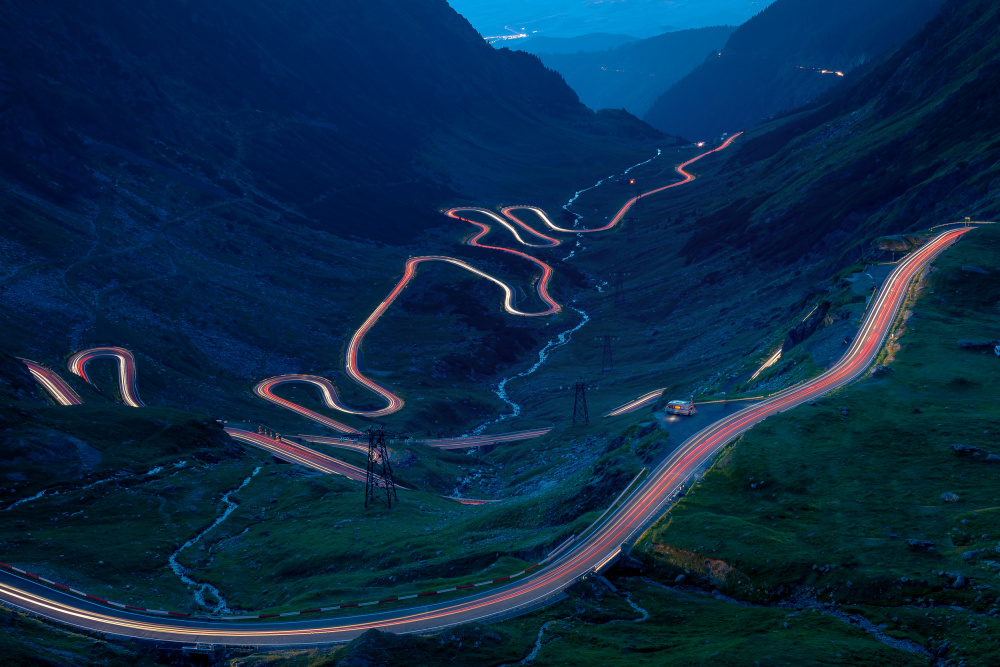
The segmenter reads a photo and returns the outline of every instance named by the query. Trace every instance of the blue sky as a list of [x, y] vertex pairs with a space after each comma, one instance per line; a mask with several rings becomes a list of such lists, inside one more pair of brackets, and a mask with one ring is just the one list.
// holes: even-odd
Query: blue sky
[[569, 37], [598, 32], [624, 34], [639, 37], [647, 37], [672, 30], [725, 24], [738, 25], [766, 7], [773, 0], [449, 0], [450, 4], [468, 19], [477, 30], [487, 37], [508, 33], [513, 30], [553, 37]]

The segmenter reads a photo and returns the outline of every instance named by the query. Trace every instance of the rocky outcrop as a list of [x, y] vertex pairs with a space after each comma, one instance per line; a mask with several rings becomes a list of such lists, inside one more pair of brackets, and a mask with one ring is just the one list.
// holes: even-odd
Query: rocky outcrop
[[15, 434], [0, 435], [0, 470], [13, 472], [0, 472], [0, 476], [11, 474], [30, 477], [42, 474], [51, 479], [79, 479], [96, 470], [102, 460], [102, 454], [84, 441], [68, 434], [52, 430], [34, 430]]
[[993, 350], [998, 345], [1000, 345], [1000, 340], [995, 340], [976, 341], [961, 339], [957, 341], [958, 348], [969, 350]]
[[699, 573], [705, 576], [714, 584], [727, 584], [733, 577], [746, 578], [741, 572], [727, 562], [720, 559], [708, 558], [694, 552], [667, 545], [652, 543], [651, 548], [654, 553], [666, 559], [670, 564], [694, 573]]
[[913, 551], [925, 552], [935, 551], [935, 543], [931, 541], [919, 539], [908, 539], [907, 542], [908, 548]]
[[981, 275], [991, 275], [991, 271], [975, 266], [968, 265], [962, 267], [962, 270], [967, 273], [973, 273]]
[[798, 345], [816, 332], [823, 323], [832, 305], [828, 302], [824, 301], [807, 319], [801, 322], [788, 333], [781, 349], [786, 351]]
[[925, 239], [921, 237], [913, 235], [890, 235], [879, 238], [875, 242], [875, 247], [879, 250], [894, 252], [909, 252], [921, 246]]
[[5, 352], [0, 351], [0, 395], [12, 401], [34, 401], [39, 400], [38, 387], [25, 365], [18, 359]]

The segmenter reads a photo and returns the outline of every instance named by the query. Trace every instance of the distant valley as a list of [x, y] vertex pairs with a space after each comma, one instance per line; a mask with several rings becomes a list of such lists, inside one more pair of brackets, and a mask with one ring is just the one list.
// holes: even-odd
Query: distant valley
[[[704, 62], [707, 57], [721, 49], [734, 29], [728, 25], [672, 32], [641, 40], [633, 40], [617, 44], [624, 37], [595, 35], [563, 40], [540, 38], [511, 43], [511, 47], [537, 54], [546, 66], [560, 73], [579, 96], [582, 102], [592, 109], [623, 109], [639, 117], [644, 116], [656, 100], [678, 81]], [[608, 44], [615, 44], [610, 48], [602, 48]]]
[[710, 5], [696, 0], [683, 0], [667, 3], [650, 0], [640, 0], [623, 3], [593, 3], [580, 0], [515, 0], [500, 3], [483, 0], [450, 0], [453, 7], [464, 16], [485, 36], [509, 34], [513, 31], [558, 38], [567, 38], [594, 33], [614, 33], [632, 35], [638, 38], [650, 37], [669, 31], [723, 24], [738, 25], [768, 6], [772, 0], [718, 0]]

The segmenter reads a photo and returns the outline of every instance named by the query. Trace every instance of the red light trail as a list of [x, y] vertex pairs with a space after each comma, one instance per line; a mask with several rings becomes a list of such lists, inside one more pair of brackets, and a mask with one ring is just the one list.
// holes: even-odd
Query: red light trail
[[119, 380], [119, 385], [124, 403], [132, 407], [143, 407], [144, 405], [138, 396], [136, 385], [136, 372], [135, 359], [131, 352], [123, 348], [115, 347], [100, 347], [82, 351], [71, 357], [68, 364], [71, 372], [79, 376], [90, 384], [90, 380], [86, 373], [86, 367], [90, 361], [100, 358], [113, 358], [118, 362]]
[[[563, 233], [591, 233], [609, 230], [618, 224], [639, 199], [689, 183], [696, 177], [685, 169], [707, 156], [729, 147], [741, 134], [735, 134], [715, 149], [703, 153], [675, 167], [682, 180], [630, 198], [609, 223], [599, 228], [582, 230], [561, 228], [554, 224], [543, 210], [532, 206], [512, 206], [501, 209], [502, 216], [487, 209], [475, 207], [452, 208], [444, 213], [449, 217], [473, 225], [480, 230], [465, 241], [466, 245], [510, 254], [534, 264], [541, 273], [534, 286], [539, 298], [547, 308], [536, 312], [525, 312], [516, 307], [514, 290], [505, 282], [461, 260], [445, 256], [428, 256], [411, 258], [406, 263], [403, 276], [390, 293], [368, 317], [350, 339], [345, 355], [344, 370], [351, 379], [380, 397], [385, 403], [384, 407], [372, 410], [352, 409], [341, 401], [334, 385], [328, 380], [319, 376], [298, 374], [272, 377], [259, 383], [254, 390], [259, 397], [341, 433], [358, 433], [356, 429], [276, 395], [272, 389], [284, 384], [307, 383], [319, 389], [322, 400], [328, 408], [349, 414], [370, 418], [387, 416], [403, 409], [404, 401], [389, 389], [368, 377], [359, 368], [358, 359], [365, 337], [416, 275], [418, 265], [428, 262], [441, 262], [455, 265], [496, 284], [504, 294], [503, 308], [508, 314], [525, 317], [542, 317], [561, 312], [561, 306], [549, 295], [548, 288], [554, 272], [549, 265], [524, 252], [499, 246], [486, 245], [480, 242], [492, 229], [489, 225], [460, 215], [473, 213], [484, 216], [508, 230], [517, 242], [529, 248], [548, 248], [560, 245], [560, 240], [541, 233], [514, 215], [513, 211], [525, 210], [533, 212], [550, 229]], [[540, 244], [530, 243], [523, 238], [519, 229], [540, 240]]]
[[[234, 645], [292, 645], [346, 642], [373, 628], [400, 633], [425, 633], [460, 624], [502, 617], [554, 598], [585, 574], [603, 569], [619, 555], [621, 548], [660, 515], [662, 506], [676, 496], [685, 483], [728, 443], [768, 417], [815, 399], [855, 380], [869, 369], [889, 332], [912, 281], [944, 250], [971, 230], [967, 228], [943, 232], [897, 265], [874, 301], [864, 323], [844, 357], [828, 371], [714, 423], [685, 441], [592, 531], [588, 531], [540, 569], [526, 568], [523, 578], [497, 589], [473, 594], [463, 598], [415, 608], [386, 611], [338, 619], [285, 620], [240, 624], [237, 618], [166, 618], [128, 609], [110, 608], [103, 600], [78, 597], [33, 578], [0, 570], [0, 599], [31, 612], [90, 631], [171, 642], [200, 642]], [[286, 440], [230, 429], [234, 436], [252, 441], [294, 461], [300, 455]], [[300, 611], [265, 616], [298, 615]], [[379, 604], [374, 602], [339, 607]], [[326, 463], [320, 459], [309, 464]]]

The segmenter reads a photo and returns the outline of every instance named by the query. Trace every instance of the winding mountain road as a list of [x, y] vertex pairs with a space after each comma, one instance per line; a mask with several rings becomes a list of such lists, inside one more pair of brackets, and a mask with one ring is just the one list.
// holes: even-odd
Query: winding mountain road
[[[431, 262], [451, 264], [496, 284], [504, 294], [503, 307], [508, 314], [525, 317], [542, 317], [559, 313], [562, 308], [547, 292], [554, 271], [548, 264], [524, 252], [504, 247], [484, 244], [480, 241], [492, 231], [489, 225], [461, 215], [480, 215], [506, 229], [519, 244], [531, 248], [549, 248], [559, 246], [562, 241], [544, 234], [514, 215], [514, 211], [529, 211], [536, 215], [543, 225], [557, 232], [569, 234], [594, 233], [608, 230], [618, 225], [639, 199], [693, 182], [696, 178], [686, 168], [708, 156], [728, 148], [742, 133], [729, 138], [718, 147], [694, 157], [674, 168], [683, 179], [629, 199], [606, 225], [590, 229], [570, 229], [556, 226], [542, 209], [532, 206], [511, 206], [501, 209], [502, 216], [485, 208], [473, 207], [454, 208], [444, 212], [446, 216], [476, 226], [480, 230], [465, 241], [465, 245], [509, 254], [534, 264], [541, 272], [535, 283], [536, 295], [547, 308], [534, 312], [523, 311], [517, 307], [514, 289], [504, 281], [461, 260], [445, 256], [424, 256], [410, 258], [406, 263], [402, 277], [390, 293], [368, 317], [351, 337], [345, 354], [344, 369], [349, 377], [378, 396], [385, 403], [384, 407], [371, 410], [352, 409], [341, 401], [334, 385], [328, 380], [319, 376], [298, 374], [277, 376], [262, 381], [255, 388], [256, 395], [281, 407], [292, 410], [304, 417], [341, 433], [357, 434], [356, 429], [276, 395], [272, 390], [280, 385], [304, 383], [318, 388], [325, 405], [332, 410], [363, 417], [376, 418], [392, 414], [403, 408], [405, 402], [389, 389], [366, 376], [359, 367], [358, 360], [365, 337], [413, 279], [420, 264]], [[527, 242], [518, 229], [542, 241], [540, 244]]]
[[[279, 436], [274, 438], [242, 429], [227, 426], [225, 430], [232, 438], [271, 452], [277, 457], [289, 462], [300, 464], [318, 471], [330, 474], [338, 474], [362, 483], [366, 482], [366, 471], [343, 461], [330, 457], [311, 449], [300, 446], [293, 442]], [[367, 445], [363, 452], [367, 457]]]
[[486, 446], [509, 442], [514, 442], [537, 438], [546, 435], [554, 429], [550, 427], [498, 434], [490, 434], [466, 436], [455, 438], [417, 440], [422, 443], [435, 448], [447, 450], [455, 450]]
[[136, 368], [134, 356], [129, 350], [118, 347], [99, 347], [82, 351], [71, 357], [68, 363], [70, 371], [90, 383], [90, 380], [86, 373], [86, 367], [90, 361], [100, 358], [111, 358], [117, 360], [119, 375], [119, 386], [122, 393], [123, 402], [131, 407], [144, 407], [144, 403], [139, 398], [136, 383]]
[[56, 373], [50, 369], [35, 362], [23, 358], [19, 359], [24, 363], [35, 380], [62, 406], [82, 405], [83, 401], [75, 391]]
[[[521, 578], [492, 589], [472, 590], [497, 581], [454, 588], [454, 592], [468, 589], [470, 595], [438, 603], [328, 619], [317, 609], [269, 615], [253, 621], [199, 617], [143, 610], [81, 594], [60, 584], [0, 569], [0, 600], [62, 623], [116, 636], [152, 639], [166, 642], [272, 646], [310, 645], [349, 641], [372, 627], [398, 633], [430, 632], [458, 624], [495, 619], [530, 610], [557, 597], [583, 575], [607, 568], [628, 544], [662, 513], [663, 506], [730, 441], [772, 415], [792, 408], [852, 382], [870, 367], [890, 330], [911, 282], [932, 260], [971, 229], [946, 230], [899, 263], [872, 304], [862, 328], [841, 361], [821, 375], [720, 420], [687, 439], [596, 527], [579, 537], [541, 567], [528, 569]], [[389, 414], [403, 407], [402, 399], [362, 374], [356, 365], [363, 338], [415, 275], [417, 265], [426, 261], [449, 262], [497, 283], [505, 293], [505, 309], [514, 315], [539, 316], [558, 312], [560, 306], [546, 296], [551, 270], [546, 264], [520, 251], [478, 244], [491, 228], [457, 214], [487, 214], [494, 222], [501, 217], [484, 209], [457, 209], [448, 213], [481, 228], [468, 243], [520, 255], [543, 268], [536, 290], [549, 309], [535, 314], [516, 309], [512, 289], [505, 283], [461, 261], [446, 257], [421, 257], [408, 260], [402, 280], [352, 337], [345, 363], [348, 375], [383, 398], [387, 407], [369, 412], [351, 410], [342, 404], [333, 385], [322, 377], [302, 375], [274, 377], [258, 385], [258, 395], [297, 412], [343, 433], [358, 434], [353, 429], [275, 396], [270, 389], [289, 382], [308, 382], [319, 389], [327, 406], [352, 414], [370, 416]], [[284, 459], [329, 472], [364, 479], [361, 470], [279, 437], [275, 438], [228, 426], [231, 436], [267, 450]], [[511, 207], [501, 211], [511, 223], [503, 225], [523, 244], [518, 228], [547, 243], [533, 247], [557, 246], [557, 240], [535, 231], [511, 212], [529, 209], [553, 231], [576, 234], [606, 230], [616, 225], [639, 198], [688, 182], [694, 178], [683, 169], [703, 155], [676, 168], [685, 180], [631, 199], [606, 226], [593, 230], [563, 229], [552, 224], [542, 210], [531, 207]], [[88, 362], [101, 356], [117, 359], [123, 401], [136, 407], [142, 406], [135, 384], [135, 359], [126, 349], [109, 347], [80, 352], [69, 361], [71, 370], [89, 382], [86, 372]], [[59, 376], [35, 362], [26, 362], [32, 375], [63, 405], [79, 404], [81, 400]], [[366, 603], [342, 605], [338, 609], [427, 600], [422, 593]], [[618, 409], [633, 410], [635, 405], [655, 398], [652, 392]], [[432, 446], [469, 446], [470, 438], [459, 443], [429, 442]], [[485, 441], [496, 442], [498, 436], [483, 436]], [[727, 147], [736, 137], [706, 155]]]
[[[340, 618], [308, 617], [320, 609], [289, 613], [294, 619], [246, 622], [207, 619], [166, 617], [117, 607], [44, 584], [36, 579], [0, 571], [0, 600], [67, 624], [113, 635], [189, 643], [194, 642], [235, 645], [305, 645], [349, 641], [372, 627], [398, 633], [430, 632], [458, 624], [495, 619], [528, 610], [555, 598], [583, 575], [609, 567], [625, 546], [662, 513], [663, 505], [673, 499], [687, 481], [733, 439], [774, 414], [803, 404], [855, 380], [869, 369], [890, 330], [912, 281], [929, 263], [971, 229], [946, 230], [897, 265], [873, 303], [861, 329], [841, 361], [821, 375], [720, 420], [688, 439], [647, 477], [628, 498], [589, 534], [577, 540], [555, 560], [507, 585], [436, 604]], [[420, 594], [358, 605], [419, 599]]]

